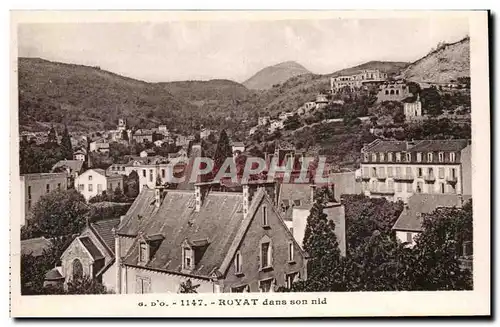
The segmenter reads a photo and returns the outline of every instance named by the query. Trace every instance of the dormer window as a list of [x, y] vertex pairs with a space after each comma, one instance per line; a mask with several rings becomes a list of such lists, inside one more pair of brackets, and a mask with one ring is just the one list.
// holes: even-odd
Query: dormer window
[[411, 153], [406, 153], [406, 162], [410, 162], [411, 160]]
[[149, 246], [145, 241], [141, 241], [140, 243], [139, 250], [139, 264], [146, 265], [149, 260]]
[[432, 162], [433, 160], [433, 153], [429, 152], [427, 155], [427, 160], [428, 162]]
[[401, 162], [401, 153], [397, 152], [396, 155], [396, 162]]
[[183, 270], [192, 270], [194, 267], [194, 258], [193, 249], [189, 247], [184, 247], [183, 250]]
[[367, 162], [369, 161], [369, 154], [368, 153], [364, 153], [364, 161]]
[[301, 200], [299, 199], [298, 200], [294, 200], [294, 202], [293, 200], [294, 206], [300, 206], [301, 204]]
[[385, 156], [384, 153], [381, 152], [379, 155], [380, 158], [380, 162], [383, 162], [385, 160]]
[[439, 162], [444, 162], [444, 154], [443, 152], [439, 152], [438, 156]]
[[391, 152], [389, 152], [387, 156], [388, 156], [388, 162], [392, 162], [393, 160], [393, 153]]
[[455, 154], [454, 152], [450, 152], [449, 157], [450, 158], [450, 162], [455, 162], [456, 156], [455, 158]]
[[235, 263], [235, 274], [240, 275], [238, 274], [242, 274], [242, 257], [240, 252], [238, 251], [235, 256], [234, 265]]
[[377, 157], [376, 153], [372, 153], [372, 161], [374, 162], [378, 161], [376, 160], [377, 158], [375, 157]]
[[422, 153], [418, 152], [416, 156], [417, 156], [417, 162], [421, 162], [422, 160]]

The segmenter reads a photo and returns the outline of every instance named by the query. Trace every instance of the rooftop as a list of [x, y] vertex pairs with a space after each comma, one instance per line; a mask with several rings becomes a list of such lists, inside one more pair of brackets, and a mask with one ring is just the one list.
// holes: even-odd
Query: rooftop
[[452, 152], [460, 151], [470, 144], [470, 140], [462, 139], [457, 139], [453, 140], [426, 140], [404, 141], [394, 141], [376, 140], [362, 148], [364, 152], [422, 152], [445, 151], [454, 151]]

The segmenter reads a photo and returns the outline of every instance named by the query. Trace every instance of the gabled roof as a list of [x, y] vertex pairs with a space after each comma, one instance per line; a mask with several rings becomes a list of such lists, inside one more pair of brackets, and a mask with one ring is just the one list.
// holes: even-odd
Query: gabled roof
[[36, 257], [42, 255], [44, 251], [44, 250], [48, 250], [51, 246], [52, 245], [51, 241], [43, 237], [38, 237], [40, 238], [36, 238], [21, 240], [21, 254], [30, 254]]
[[66, 167], [68, 168], [73, 172], [80, 172], [82, 169], [84, 161], [78, 160], [61, 160], [55, 164], [52, 169], [53, 172], [56, 168], [62, 167]]
[[422, 214], [430, 213], [439, 207], [460, 207], [471, 198], [470, 196], [451, 194], [414, 194], [409, 198], [407, 207], [405, 206], [398, 219], [392, 228], [394, 230], [404, 231], [421, 232], [422, 230], [422, 225], [423, 221]]
[[96, 221], [90, 224], [90, 228], [94, 233], [111, 252], [113, 255], [115, 252], [115, 243], [113, 229], [117, 227], [120, 222], [120, 218], [114, 219], [108, 219], [104, 220]]
[[[202, 257], [190, 274], [197, 277], [209, 278], [212, 272], [221, 265], [243, 220], [243, 213], [239, 209], [243, 200], [241, 193], [209, 192], [205, 197], [200, 212], [195, 211], [195, 196], [193, 192], [173, 190], [167, 192], [159, 208], [154, 207], [154, 191], [144, 188], [124, 218], [118, 230], [119, 235], [139, 236], [145, 238], [160, 232], [164, 237], [151, 259], [144, 267], [176, 273], [181, 273], [182, 255], [182, 244], [187, 241], [192, 244], [202, 244], [207, 245]], [[138, 261], [138, 236], [123, 260], [124, 264], [135, 266]]]
[[94, 260], [104, 259], [104, 256], [89, 237], [85, 236], [84, 237], [80, 237], [78, 238], [79, 240], [84, 246], [90, 254]]

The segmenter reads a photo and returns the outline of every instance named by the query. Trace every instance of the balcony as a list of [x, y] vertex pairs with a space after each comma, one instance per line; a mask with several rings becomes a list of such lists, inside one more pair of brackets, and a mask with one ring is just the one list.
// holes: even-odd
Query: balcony
[[414, 180], [414, 176], [411, 174], [403, 174], [399, 175], [395, 175], [393, 179], [396, 181], [412, 181]]
[[395, 194], [395, 190], [393, 189], [380, 189], [382, 190], [376, 189], [370, 189], [370, 193], [373, 195], [393, 195]]
[[451, 184], [453, 184], [457, 183], [457, 177], [455, 176], [447, 176], [446, 179], [447, 182]]
[[424, 176], [424, 178], [425, 182], [430, 183], [434, 183], [436, 181], [436, 177], [433, 175], [428, 175]]

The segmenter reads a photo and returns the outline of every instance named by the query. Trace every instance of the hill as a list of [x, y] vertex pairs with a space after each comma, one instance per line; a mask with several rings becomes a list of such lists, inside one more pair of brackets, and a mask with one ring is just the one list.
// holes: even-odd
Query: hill
[[261, 70], [254, 75], [243, 83], [248, 89], [261, 90], [266, 90], [272, 88], [273, 85], [282, 83], [291, 78], [297, 76], [305, 74], [310, 74], [311, 72], [301, 65], [293, 61], [288, 61], [273, 66], [267, 67]]
[[433, 50], [427, 55], [411, 64], [402, 72], [402, 76], [406, 79], [417, 82], [429, 82], [438, 83], [449, 82], [452, 80], [456, 80], [460, 77], [470, 77], [470, 39], [467, 37], [455, 43], [445, 43], [439, 44], [435, 50]]
[[388, 74], [389, 76], [393, 75], [397, 75], [405, 68], [410, 64], [406, 62], [400, 62], [378, 61], [369, 61], [371, 62], [364, 63], [357, 66], [352, 67], [340, 70], [330, 75], [330, 76], [335, 77], [341, 75], [348, 75], [356, 73], [362, 70], [372, 70], [377, 69]]
[[115, 128], [118, 118], [126, 118], [130, 126], [153, 127], [164, 123], [171, 129], [177, 129], [184, 132], [196, 130], [200, 124], [210, 127], [220, 126], [221, 118], [232, 117], [245, 118], [240, 112], [247, 112], [248, 108], [243, 108], [239, 103], [244, 103], [247, 97], [255, 96], [242, 85], [228, 80], [194, 81], [163, 83], [149, 83], [125, 77], [94, 67], [54, 62], [36, 58], [18, 58], [19, 95], [19, 118], [21, 130], [47, 130], [51, 124], [67, 124], [71, 130], [98, 130]]

